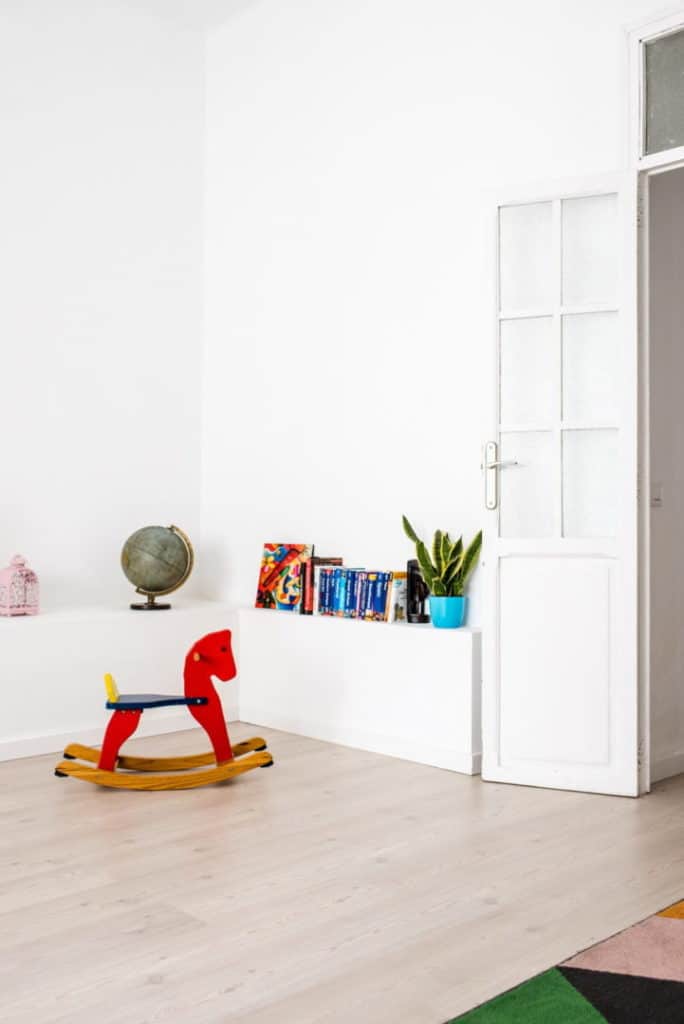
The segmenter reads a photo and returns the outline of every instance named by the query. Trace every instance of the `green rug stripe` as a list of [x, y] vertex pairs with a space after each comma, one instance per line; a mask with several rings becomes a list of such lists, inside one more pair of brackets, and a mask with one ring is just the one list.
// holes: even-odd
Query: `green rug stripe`
[[606, 1024], [606, 1019], [554, 968], [507, 992], [480, 1007], [452, 1020], [449, 1024], [516, 1024], [549, 1024], [555, 1022], [566, 1024]]

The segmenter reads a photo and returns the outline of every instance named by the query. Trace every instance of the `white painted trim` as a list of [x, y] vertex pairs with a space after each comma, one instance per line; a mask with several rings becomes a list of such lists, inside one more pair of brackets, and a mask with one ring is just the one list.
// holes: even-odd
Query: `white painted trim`
[[[616, 193], [616, 176], [613, 172], [601, 174], [583, 175], [580, 179], [566, 177], [507, 186], [505, 191], [500, 188], [485, 190], [485, 195], [495, 208], [496, 249], [498, 258], [498, 210], [505, 207], [557, 201]], [[498, 289], [497, 285], [496, 304], [496, 312], [499, 313]], [[528, 315], [542, 315], [536, 312]]]
[[[8, 739], [0, 739], [0, 761], [4, 761], [61, 752], [70, 743], [77, 742], [87, 745], [101, 746], [106, 721], [99, 725], [77, 728], [67, 733], [51, 733]], [[163, 735], [199, 728], [189, 716], [185, 707], [180, 707], [164, 713], [159, 712], [144, 718], [135, 734], [135, 738]], [[240, 720], [237, 701], [223, 701], [224, 708], [228, 722]]]
[[638, 268], [637, 297], [638, 304], [639, 362], [638, 372], [639, 384], [637, 399], [639, 410], [638, 439], [639, 459], [638, 482], [639, 562], [639, 613], [638, 617], [639, 671], [639, 793], [644, 794], [650, 791], [652, 779], [651, 759], [650, 670], [651, 613], [650, 598], [650, 531], [651, 525], [650, 494], [650, 381], [649, 288], [648, 174], [638, 176], [637, 259]]
[[320, 720], [310, 719], [305, 716], [288, 716], [248, 702], [241, 710], [241, 720], [256, 727], [263, 726], [332, 743], [471, 775], [479, 774], [481, 765], [481, 754], [454, 751], [450, 748], [441, 748], [428, 741], [419, 742], [370, 730], [338, 725], [330, 720]]

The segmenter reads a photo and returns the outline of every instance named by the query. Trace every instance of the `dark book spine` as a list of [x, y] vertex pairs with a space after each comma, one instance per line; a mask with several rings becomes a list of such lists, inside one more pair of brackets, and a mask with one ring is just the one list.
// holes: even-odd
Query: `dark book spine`
[[368, 574], [366, 571], [359, 573], [358, 588], [354, 617], [360, 619], [364, 617], [364, 612], [365, 604], [368, 588]]

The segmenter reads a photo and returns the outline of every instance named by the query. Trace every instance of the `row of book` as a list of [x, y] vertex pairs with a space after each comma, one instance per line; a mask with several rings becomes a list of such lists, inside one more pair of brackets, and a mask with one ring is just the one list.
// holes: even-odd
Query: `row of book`
[[[406, 621], [407, 572], [371, 571], [362, 569], [320, 565], [314, 567], [313, 602], [311, 613], [381, 622]], [[306, 614], [306, 594], [304, 605]]]
[[317, 614], [382, 622], [394, 622], [407, 621], [407, 572], [371, 571], [361, 568], [345, 568], [341, 557], [324, 557], [315, 555], [313, 545], [276, 543], [266, 543], [264, 547], [257, 590], [256, 607], [284, 610], [307, 615]]

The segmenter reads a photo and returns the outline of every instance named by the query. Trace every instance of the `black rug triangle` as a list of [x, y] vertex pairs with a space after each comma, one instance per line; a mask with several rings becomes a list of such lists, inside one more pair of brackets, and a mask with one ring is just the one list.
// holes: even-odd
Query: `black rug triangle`
[[571, 984], [605, 1017], [608, 1024], [684, 1024], [684, 983], [568, 967], [557, 968]]

